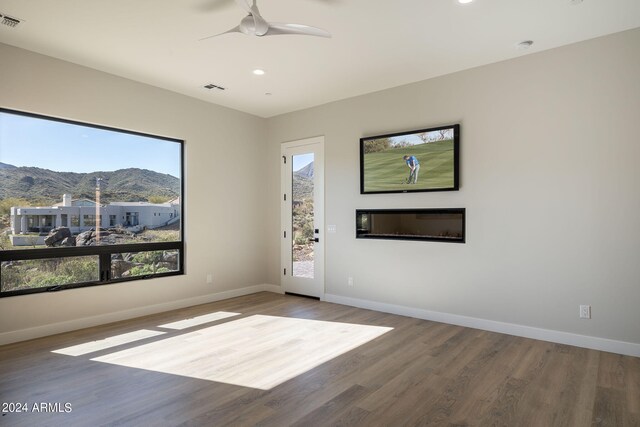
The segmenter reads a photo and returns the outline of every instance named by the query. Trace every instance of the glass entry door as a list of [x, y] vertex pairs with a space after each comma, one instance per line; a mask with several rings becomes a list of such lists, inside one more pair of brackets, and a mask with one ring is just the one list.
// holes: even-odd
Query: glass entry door
[[323, 137], [317, 137], [283, 144], [281, 157], [282, 177], [281, 205], [282, 231], [281, 257], [282, 261], [282, 282], [285, 292], [322, 298], [324, 294], [324, 221], [323, 217], [324, 207], [323, 168]]

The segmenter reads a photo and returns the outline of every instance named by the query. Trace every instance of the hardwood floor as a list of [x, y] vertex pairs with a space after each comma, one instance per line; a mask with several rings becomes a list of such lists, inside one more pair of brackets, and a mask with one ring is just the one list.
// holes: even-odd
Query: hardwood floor
[[[625, 356], [482, 331], [272, 293], [258, 294], [0, 347], [0, 403], [27, 404], [27, 412], [2, 413], [1, 426], [86, 426], [109, 425], [153, 426], [253, 426], [410, 426], [414, 425], [469, 426], [640, 426], [640, 358]], [[259, 357], [236, 356], [236, 347], [223, 345], [223, 340], [241, 341], [243, 337], [233, 336], [232, 322], [260, 329], [271, 338], [269, 327], [258, 324], [270, 316], [316, 320], [390, 328], [361, 345], [313, 368], [266, 390], [210, 380], [200, 371], [189, 377], [162, 372], [158, 367], [177, 363], [175, 354], [188, 358], [192, 369], [216, 373], [218, 360], [236, 360], [256, 375], [254, 366], [280, 362], [279, 368], [265, 371], [275, 377], [302, 359], [332, 350], [331, 339], [319, 344], [334, 332], [321, 330], [321, 322], [305, 322], [305, 334], [291, 336], [270, 350], [268, 339], [260, 339]], [[282, 346], [312, 349], [304, 356], [290, 357], [283, 366]], [[134, 355], [142, 369], [110, 363]], [[42, 403], [49, 404], [46, 412], [33, 411]], [[193, 345], [196, 339], [198, 350], [182, 346]], [[218, 312], [239, 313], [230, 317]], [[281, 329], [296, 329], [295, 323]], [[71, 411], [65, 412], [65, 403], [69, 403]], [[338, 327], [336, 334], [348, 333]]]

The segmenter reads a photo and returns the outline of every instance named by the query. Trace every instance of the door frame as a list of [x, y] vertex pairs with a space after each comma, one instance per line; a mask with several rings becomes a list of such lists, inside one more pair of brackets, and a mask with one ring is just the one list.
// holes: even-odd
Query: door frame
[[[320, 240], [321, 247], [320, 254], [314, 253], [314, 269], [315, 277], [320, 276], [320, 290], [319, 299], [325, 301], [325, 259], [326, 255], [325, 232], [324, 159], [324, 136], [316, 136], [308, 138], [281, 143], [280, 162], [281, 175], [280, 196], [280, 265], [280, 285], [283, 292], [287, 292], [285, 281], [287, 277], [291, 278], [292, 268], [288, 263], [292, 260], [291, 234], [292, 230], [291, 217], [292, 201], [292, 181], [289, 171], [291, 166], [284, 163], [283, 158], [287, 158], [286, 153], [288, 149], [313, 145], [317, 145], [317, 152], [314, 158], [314, 180], [322, 186], [321, 197], [316, 193], [317, 185], [314, 185], [314, 211], [320, 213], [320, 218], [314, 217], [314, 223], [319, 231], [317, 236]], [[285, 199], [284, 194], [291, 195]], [[321, 164], [320, 169], [315, 166]], [[284, 272], [285, 268], [287, 272], [285, 276]]]

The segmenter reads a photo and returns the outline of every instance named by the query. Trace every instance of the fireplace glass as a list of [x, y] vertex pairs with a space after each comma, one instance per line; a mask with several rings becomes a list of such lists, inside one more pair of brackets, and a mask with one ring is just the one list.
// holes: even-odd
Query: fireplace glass
[[379, 239], [436, 241], [465, 243], [465, 208], [451, 208], [449, 209], [388, 209], [356, 210], [356, 238]]

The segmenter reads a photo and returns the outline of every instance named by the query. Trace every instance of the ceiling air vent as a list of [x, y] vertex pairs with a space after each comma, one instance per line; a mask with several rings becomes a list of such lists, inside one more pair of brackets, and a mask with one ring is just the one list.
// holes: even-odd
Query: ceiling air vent
[[15, 18], [2, 14], [0, 14], [0, 19], [1, 19], [0, 23], [7, 26], [14, 28], [15, 27], [22, 22], [20, 21], [22, 20]]
[[204, 88], [212, 90], [211, 89], [225, 90], [225, 88], [211, 83], [206, 85], [205, 84]]

